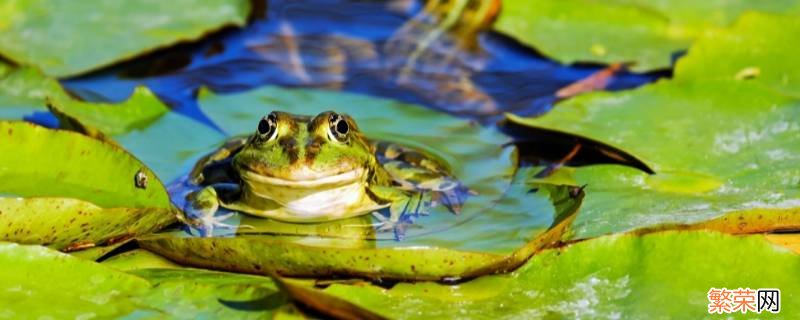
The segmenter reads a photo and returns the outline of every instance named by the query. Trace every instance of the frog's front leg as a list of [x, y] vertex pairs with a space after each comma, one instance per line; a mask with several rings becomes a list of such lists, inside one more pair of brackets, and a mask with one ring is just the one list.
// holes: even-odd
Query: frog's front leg
[[235, 228], [235, 226], [222, 222], [233, 216], [235, 213], [230, 213], [219, 216], [215, 216], [220, 205], [220, 201], [216, 189], [212, 186], [208, 186], [200, 190], [192, 193], [187, 197], [188, 201], [184, 207], [184, 216], [188, 225], [197, 229], [203, 237], [212, 237], [214, 228]]
[[378, 231], [385, 231], [394, 230], [400, 236], [402, 236], [402, 231], [405, 226], [405, 222], [400, 222], [400, 218], [405, 214], [427, 214], [430, 203], [430, 195], [420, 192], [410, 192], [393, 187], [381, 186], [371, 186], [368, 191], [379, 200], [391, 203], [389, 207], [390, 215], [388, 219], [377, 213], [372, 213], [381, 221], [376, 224]]

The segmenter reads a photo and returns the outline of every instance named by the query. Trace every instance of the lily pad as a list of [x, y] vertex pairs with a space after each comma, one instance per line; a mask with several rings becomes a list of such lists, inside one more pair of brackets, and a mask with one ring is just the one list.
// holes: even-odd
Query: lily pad
[[19, 119], [36, 111], [44, 111], [47, 105], [62, 120], [61, 127], [70, 128], [89, 133], [95, 136], [106, 135], [117, 135], [142, 128], [159, 118], [170, 110], [146, 87], [137, 87], [128, 100], [118, 104], [96, 103], [81, 101], [74, 98], [55, 80], [44, 75], [36, 69], [27, 67], [14, 68], [4, 64], [0, 63], [0, 119]]
[[194, 269], [162, 268], [131, 270], [131, 274], [147, 280], [153, 288], [146, 294], [140, 296], [140, 303], [154, 309], [158, 310], [171, 317], [184, 318], [214, 318], [259, 319], [268, 318], [275, 312], [290, 303], [289, 299], [275, 284], [270, 278]]
[[[798, 85], [791, 83], [778, 84], [770, 79], [792, 77], [791, 72], [773, 71], [771, 78], [760, 80], [737, 79], [732, 75], [721, 77], [711, 70], [708, 74], [688, 71], [705, 52], [719, 52], [732, 45], [729, 41], [714, 42], [716, 38], [707, 38], [693, 47], [685, 69], [679, 69], [675, 80], [666, 80], [631, 91], [590, 94], [566, 101], [542, 118], [526, 119], [509, 116], [511, 125], [548, 129], [595, 139], [629, 152], [650, 165], [657, 174], [651, 175], [623, 166], [594, 166], [561, 169], [579, 185], [588, 184], [585, 206], [575, 225], [576, 237], [581, 238], [640, 228], [678, 227], [683, 228], [707, 228], [740, 233], [800, 228], [800, 168], [796, 165], [800, 157], [800, 127], [795, 120], [800, 116], [800, 100], [790, 94]], [[761, 37], [762, 31], [780, 23], [786, 29], [797, 25], [793, 19], [767, 19], [762, 15], [747, 15], [741, 23], [750, 27], [735, 44], [749, 49], [728, 51], [725, 58], [742, 67], [744, 61], [759, 66], [772, 65], [783, 56], [784, 39], [779, 36]], [[745, 32], [741, 26], [732, 28]]]
[[[248, 0], [210, 0], [206, 1], [190, 0], [163, 1], [139, 0], [119, 2], [98, 0], [77, 2], [66, 0], [51, 1], [43, 0], [5, 0], [0, 9], [0, 54], [17, 63], [36, 66], [49, 75], [59, 77], [75, 75], [89, 71], [179, 42], [198, 39], [209, 32], [231, 25], [244, 26], [252, 3]], [[126, 38], [120, 42], [121, 34]]]
[[[190, 269], [148, 269], [125, 273], [94, 262], [83, 260], [43, 247], [0, 242], [0, 298], [2, 310], [0, 316], [8, 318], [79, 318], [158, 317], [187, 318], [210, 317], [263, 318], [278, 310], [290, 307], [287, 296], [281, 292], [270, 278]], [[240, 302], [239, 304], [226, 305], [222, 299]]]
[[[510, 115], [509, 120], [517, 125], [556, 130], [600, 140], [636, 155], [650, 165], [657, 174], [650, 175], [632, 168], [615, 165], [601, 165], [559, 169], [572, 176], [578, 186], [588, 184], [586, 202], [575, 225], [576, 236], [582, 238], [664, 224], [684, 225], [706, 223], [694, 227], [710, 227], [731, 232], [757, 232], [788, 228], [800, 227], [800, 169], [795, 165], [800, 158], [800, 127], [792, 120], [800, 116], [800, 102], [774, 93], [765, 87], [733, 80], [715, 80], [689, 83], [664, 82], [627, 92], [593, 94], [566, 101], [550, 113], [538, 119], [522, 119]], [[537, 182], [548, 180], [532, 179]]]
[[57, 81], [42, 76], [40, 72], [32, 68], [16, 68], [1, 62], [0, 63], [0, 119], [16, 120], [35, 111], [46, 111], [46, 105], [45, 100], [50, 93], [56, 91]]
[[74, 129], [78, 131], [96, 130], [105, 135], [116, 135], [144, 128], [169, 111], [167, 107], [146, 87], [137, 87], [127, 101], [116, 104], [87, 102], [74, 99], [61, 91], [49, 97], [48, 101], [50, 108], [61, 120], [62, 127]]
[[789, 96], [800, 98], [800, 62], [796, 58], [800, 53], [800, 47], [781, 45], [788, 43], [800, 43], [800, 19], [796, 16], [771, 15], [760, 13], [750, 13], [744, 15], [730, 28], [710, 31], [694, 44], [688, 54], [677, 63], [675, 71], [675, 79], [682, 81], [695, 81], [699, 79], [737, 79], [761, 83]]
[[[781, 316], [789, 318], [800, 316], [800, 307], [795, 292], [800, 289], [800, 257], [789, 250], [771, 244], [761, 236], [734, 236], [712, 232], [686, 232], [670, 231], [639, 236], [629, 235], [615, 235], [588, 240], [557, 249], [547, 250], [533, 257], [526, 265], [510, 274], [487, 276], [453, 286], [427, 282], [398, 284], [389, 289], [368, 285], [333, 284], [323, 291], [382, 315], [397, 319], [418, 318], [420, 314], [434, 318], [484, 319], [494, 317], [523, 318], [664, 318], [677, 317], [699, 318], [708, 317], [708, 291], [712, 288], [735, 290], [739, 288], [777, 288], [781, 290]], [[751, 311], [746, 316], [759, 316]], [[765, 310], [760, 316], [768, 316]]]
[[694, 39], [710, 30], [727, 26], [741, 14], [750, 10], [779, 13], [796, 13], [800, 11], [800, 4], [796, 1], [693, 1], [689, 0], [675, 1], [655, 1], [623, 0], [605, 1], [575, 0], [571, 1], [549, 0], [512, 0], [503, 2], [503, 9], [495, 25], [497, 31], [508, 34], [526, 44], [563, 63], [586, 62], [601, 62], [606, 63], [631, 62], [633, 71], [646, 71], [669, 68], [672, 55], [689, 47]]
[[138, 307], [134, 297], [148, 292], [150, 284], [144, 279], [107, 268], [96, 263], [80, 259], [42, 247], [0, 242], [0, 302], [0, 316], [7, 318], [44, 318], [48, 317], [57, 319], [91, 317], [112, 318], [130, 314]]
[[48, 129], [24, 122], [0, 122], [0, 130], [4, 138], [0, 141], [0, 154], [6, 155], [0, 159], [0, 179], [5, 182], [0, 187], [0, 233], [3, 240], [27, 243], [45, 244], [60, 249], [72, 246], [99, 244], [108, 241], [155, 231], [175, 220], [175, 214], [164, 187], [155, 175], [134, 157], [114, 145], [71, 132]]
[[141, 246], [182, 264], [231, 271], [258, 274], [270, 274], [275, 273], [286, 276], [316, 277], [348, 276], [375, 279], [417, 280], [454, 280], [513, 270], [539, 250], [559, 241], [572, 222], [583, 195], [572, 188], [559, 187], [553, 188], [543, 184], [542, 189], [550, 193], [558, 215], [552, 227], [507, 255], [481, 252], [455, 250], [443, 247], [421, 246], [368, 247], [347, 247], [326, 245], [322, 237], [322, 245], [301, 241], [292, 242], [266, 236], [240, 235], [233, 237], [216, 237], [208, 238], [182, 237], [172, 234], [148, 236], [138, 239]]
[[[302, 114], [315, 114], [331, 108], [355, 116], [361, 130], [369, 137], [401, 143], [430, 152], [450, 165], [455, 175], [479, 195], [468, 198], [460, 216], [455, 216], [443, 209], [437, 210], [415, 222], [420, 228], [407, 228], [405, 240], [395, 241], [392, 235], [382, 235], [377, 238], [361, 232], [340, 231], [357, 225], [366, 226], [372, 231], [370, 215], [354, 221], [336, 221], [329, 224], [281, 224], [271, 220], [240, 215], [234, 221], [256, 227], [211, 238], [194, 238], [181, 231], [141, 238], [139, 242], [143, 247], [183, 264], [233, 271], [261, 274], [271, 272], [294, 276], [320, 276], [349, 275], [370, 278], [393, 279], [436, 279], [477, 276], [481, 274], [513, 269], [537, 250], [558, 240], [572, 219], [557, 220], [556, 217], [570, 217], [580, 203], [580, 197], [570, 194], [563, 188], [546, 186], [538, 192], [530, 193], [531, 188], [522, 181], [513, 184], [510, 180], [516, 169], [511, 148], [502, 146], [508, 138], [495, 131], [418, 106], [365, 96], [315, 90], [298, 90], [266, 88], [240, 94], [216, 96], [209, 92], [201, 92], [201, 109], [223, 129], [234, 135], [254, 133], [256, 121], [274, 109]], [[173, 199], [181, 208], [183, 198], [182, 181], [172, 187]], [[408, 123], [414, 123], [415, 131], [408, 130]], [[445, 144], [440, 138], [444, 136], [449, 137]], [[187, 161], [187, 172], [193, 161]], [[501, 237], [496, 230], [504, 230]]]

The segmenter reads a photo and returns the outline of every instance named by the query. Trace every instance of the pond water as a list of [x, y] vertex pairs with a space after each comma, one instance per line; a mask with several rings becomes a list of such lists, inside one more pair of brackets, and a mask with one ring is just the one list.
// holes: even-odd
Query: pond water
[[[414, 222], [421, 227], [407, 229], [404, 241], [395, 241], [396, 235], [378, 235], [377, 247], [438, 245], [456, 249], [507, 253], [546, 229], [553, 220], [554, 210], [546, 194], [532, 193], [521, 179], [513, 179], [518, 166], [511, 140], [494, 127], [505, 111], [528, 116], [547, 112], [555, 103], [554, 91], [600, 70], [603, 66], [564, 66], [547, 59], [500, 34], [485, 30], [476, 34], [440, 33], [441, 17], [427, 15], [423, 4], [413, 1], [316, 1], [270, 1], [263, 14], [257, 14], [245, 29], [226, 29], [196, 43], [184, 44], [95, 73], [61, 81], [74, 94], [91, 101], [122, 101], [139, 85], [147, 86], [175, 110], [148, 128], [114, 138], [150, 166], [172, 187], [175, 203], [180, 206], [187, 189], [181, 179], [199, 157], [221, 144], [227, 137], [252, 133], [259, 118], [273, 109], [312, 115], [328, 108], [353, 115], [368, 137], [395, 141], [425, 149], [446, 160], [458, 177], [479, 195], [469, 198], [463, 214], [455, 216], [441, 209]], [[655, 80], [660, 74], [630, 74], [625, 72], [613, 75], [608, 90], [630, 88]], [[46, 114], [32, 117], [41, 124], [52, 121]], [[243, 223], [259, 225], [259, 221], [244, 217]], [[215, 93], [206, 95], [204, 87]]]

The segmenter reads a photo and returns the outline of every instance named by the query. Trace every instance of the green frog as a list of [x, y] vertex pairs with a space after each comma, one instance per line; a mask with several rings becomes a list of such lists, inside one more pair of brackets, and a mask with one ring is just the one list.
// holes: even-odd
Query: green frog
[[[201, 159], [190, 174], [191, 182], [204, 187], [188, 196], [184, 210], [187, 222], [209, 237], [215, 227], [226, 228], [231, 226], [224, 223], [233, 213], [216, 216], [219, 206], [238, 212], [288, 222], [307, 223], [322, 222], [372, 214], [380, 221], [375, 224], [378, 231], [397, 231], [405, 225], [401, 220], [402, 215], [427, 215], [430, 208], [442, 202], [453, 214], [458, 214], [468, 191], [441, 162], [423, 153], [384, 141], [370, 141], [362, 134], [353, 118], [348, 115], [327, 111], [314, 116], [297, 115], [274, 111], [259, 120], [254, 134], [248, 137], [237, 137], [229, 140], [222, 147]], [[389, 208], [388, 218], [378, 211]]]

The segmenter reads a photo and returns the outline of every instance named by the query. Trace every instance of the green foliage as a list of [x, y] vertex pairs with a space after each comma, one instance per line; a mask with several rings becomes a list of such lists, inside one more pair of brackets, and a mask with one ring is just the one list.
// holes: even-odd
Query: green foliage
[[800, 305], [791, 292], [797, 290], [800, 277], [800, 257], [786, 249], [774, 246], [761, 236], [733, 236], [711, 232], [662, 232], [643, 236], [629, 235], [608, 236], [584, 241], [558, 249], [547, 250], [535, 256], [523, 267], [509, 274], [488, 276], [457, 285], [446, 285], [426, 282], [398, 284], [389, 289], [366, 285], [333, 284], [323, 291], [347, 299], [362, 307], [394, 319], [415, 319], [419, 317], [477, 319], [500, 317], [517, 318], [648, 318], [673, 315], [694, 318], [707, 317], [707, 293], [710, 288], [780, 288], [783, 292], [781, 315], [790, 318], [800, 315]]
[[[119, 2], [98, 0], [86, 1], [56, 0], [7, 0], [0, 5], [0, 55], [20, 64], [36, 66], [49, 75], [59, 77], [76, 75], [182, 41], [195, 40], [212, 31], [227, 25], [243, 25], [250, 10], [250, 0], [182, 0], [168, 1], [132, 0]], [[125, 35], [125, 41], [120, 41], [120, 35]]]
[[668, 1], [617, 0], [609, 1], [577, 0], [562, 1], [558, 0], [512, 0], [503, 2], [503, 10], [495, 26], [496, 30], [510, 35], [539, 50], [546, 55], [564, 63], [585, 62], [633, 62], [633, 70], [644, 71], [669, 68], [672, 55], [689, 47], [693, 40], [705, 33], [714, 33], [717, 28], [725, 27], [744, 12], [751, 10], [779, 13], [800, 13], [800, 4], [795, 0], [775, 1], [748, 1], [744, 0], [730, 1], [694, 1], [690, 0]]
[[[117, 146], [71, 132], [48, 129], [24, 122], [0, 122], [0, 130], [4, 138], [0, 141], [0, 169], [0, 180], [5, 181], [0, 188], [0, 213], [0, 235], [2, 239], [27, 243], [45, 243], [61, 249], [71, 244], [100, 243], [113, 238], [136, 235], [157, 230], [176, 219], [165, 188], [154, 174], [135, 158]], [[137, 175], [148, 181], [144, 184], [136, 183]]]
[[[586, 203], [575, 225], [577, 236], [581, 238], [664, 224], [701, 224], [694, 227], [705, 227], [732, 232], [759, 232], [800, 226], [800, 188], [800, 169], [796, 164], [800, 157], [800, 128], [794, 120], [800, 117], [800, 101], [789, 93], [796, 91], [797, 83], [775, 81], [790, 78], [797, 71], [778, 69], [774, 58], [785, 55], [784, 38], [777, 35], [762, 37], [763, 30], [796, 28], [796, 21], [775, 16], [748, 15], [732, 29], [738, 34], [733, 40], [715, 41], [716, 37], [702, 40], [690, 50], [691, 54], [681, 61], [674, 80], [667, 80], [633, 90], [616, 93], [600, 93], [584, 95], [561, 103], [551, 112], [540, 118], [522, 119], [511, 116], [512, 120], [523, 124], [584, 136], [610, 144], [636, 155], [656, 171], [654, 176], [619, 166], [591, 166], [567, 170], [578, 185], [588, 184]], [[768, 74], [751, 79], [734, 78], [740, 68], [760, 65]], [[732, 62], [728, 70], [717, 66], [721, 60]], [[711, 62], [708, 68], [697, 64], [707, 59]], [[737, 47], [750, 49], [727, 50], [734, 42]]]

